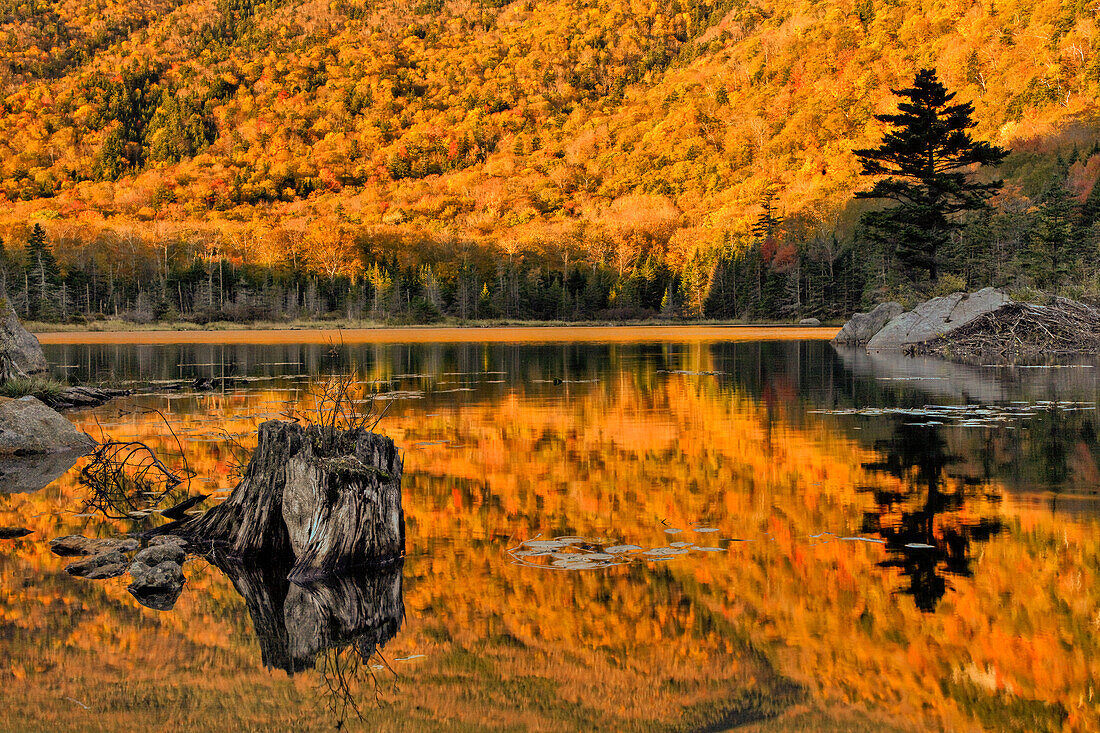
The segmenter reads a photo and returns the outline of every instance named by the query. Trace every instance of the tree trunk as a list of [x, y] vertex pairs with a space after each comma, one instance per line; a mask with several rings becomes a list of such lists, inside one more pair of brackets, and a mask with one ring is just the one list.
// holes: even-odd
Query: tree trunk
[[404, 525], [401, 494], [402, 461], [392, 440], [365, 430], [337, 431], [273, 420], [260, 425], [258, 444], [241, 481], [226, 501], [194, 519], [165, 527], [161, 530], [185, 536], [195, 545], [223, 545], [231, 555], [244, 558], [295, 558], [289, 577], [299, 581], [352, 567], [388, 563], [404, 555]]

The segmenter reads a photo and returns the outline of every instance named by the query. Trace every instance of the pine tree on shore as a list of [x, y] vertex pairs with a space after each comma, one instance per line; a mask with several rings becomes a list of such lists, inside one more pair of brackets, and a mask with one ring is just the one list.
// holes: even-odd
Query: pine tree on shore
[[24, 285], [26, 292], [27, 316], [32, 319], [54, 317], [56, 309], [53, 304], [52, 297], [61, 281], [60, 268], [48, 244], [45, 232], [41, 224], [36, 223], [32, 229], [25, 248], [24, 277]]
[[924, 69], [917, 73], [911, 87], [893, 91], [903, 99], [896, 114], [876, 115], [874, 119], [892, 126], [878, 147], [854, 151], [861, 164], [863, 175], [879, 177], [871, 190], [857, 193], [857, 198], [893, 201], [894, 206], [865, 214], [863, 222], [869, 235], [893, 250], [905, 273], [911, 280], [919, 280], [923, 274], [935, 281], [940, 268], [940, 253], [948, 244], [951, 233], [962, 226], [959, 214], [985, 209], [988, 200], [1001, 186], [1001, 181], [977, 182], [972, 179], [972, 167], [999, 164], [1007, 154], [1006, 150], [985, 142], [973, 140], [967, 130], [974, 126], [972, 105], [968, 103], [952, 104], [954, 97], [938, 79], [934, 70]]

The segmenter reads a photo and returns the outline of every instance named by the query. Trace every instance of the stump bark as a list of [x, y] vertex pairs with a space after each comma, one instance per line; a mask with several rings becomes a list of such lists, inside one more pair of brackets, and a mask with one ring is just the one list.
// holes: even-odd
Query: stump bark
[[292, 422], [272, 420], [260, 425], [258, 444], [243, 477], [226, 501], [194, 519], [168, 526], [164, 530], [187, 537], [193, 545], [223, 545], [230, 555], [242, 558], [294, 559], [289, 578], [301, 581], [357, 566], [383, 564], [404, 556], [404, 524], [401, 496], [402, 461], [392, 440], [365, 430], [333, 431]]

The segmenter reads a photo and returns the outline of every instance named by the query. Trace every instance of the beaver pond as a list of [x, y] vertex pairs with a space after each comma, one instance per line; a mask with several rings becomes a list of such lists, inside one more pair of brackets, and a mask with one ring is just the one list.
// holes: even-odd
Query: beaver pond
[[[78, 464], [42, 489], [8, 483], [0, 494], [0, 526], [32, 530], [0, 541], [0, 730], [728, 730], [1094, 730], [1100, 728], [1100, 449], [1097, 436], [1098, 360], [1029, 367], [967, 366], [832, 347], [822, 331], [637, 330], [556, 335], [552, 344], [530, 331], [474, 343], [478, 333], [424, 337], [253, 333], [197, 343], [174, 337], [56, 335], [43, 341], [57, 375], [136, 388], [138, 394], [66, 415], [94, 438], [144, 442], [170, 468], [189, 476], [160, 504], [117, 506], [89, 494]], [[348, 379], [385, 411], [377, 430], [395, 441], [403, 460], [404, 560], [295, 584], [277, 561], [244, 563], [216, 553], [186, 556], [183, 591], [157, 609], [130, 595], [127, 575], [97, 580], [70, 576], [48, 542], [58, 536], [117, 537], [168, 522], [158, 511], [190, 496], [210, 496], [186, 512], [200, 512], [225, 499], [252, 451], [260, 423], [312, 409], [319, 383]]]

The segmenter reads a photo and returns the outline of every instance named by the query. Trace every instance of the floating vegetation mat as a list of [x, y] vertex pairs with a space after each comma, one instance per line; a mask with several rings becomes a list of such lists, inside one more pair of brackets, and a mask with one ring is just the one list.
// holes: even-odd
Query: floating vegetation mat
[[534, 538], [508, 550], [513, 562], [529, 567], [557, 570], [583, 570], [604, 568], [636, 562], [648, 562], [668, 560], [676, 556], [697, 552], [726, 552], [723, 548], [696, 545], [690, 542], [673, 542], [666, 546], [647, 548], [633, 544], [611, 544], [606, 539], [564, 536], [550, 539]]
[[662, 374], [671, 374], [697, 376], [725, 376], [726, 372], [714, 371], [702, 371], [680, 370], [681, 369], [674, 370], [658, 369], [655, 373]]
[[[634, 563], [667, 561], [696, 553], [726, 553], [726, 548], [683, 541], [674, 541], [665, 546], [647, 548], [634, 544], [612, 544], [608, 539], [565, 536], [544, 539], [539, 535], [507, 550], [513, 564], [548, 570], [592, 570]], [[812, 547], [838, 542], [846, 542], [886, 547], [889, 543], [883, 538], [862, 536], [845, 536], [826, 531], [803, 538], [800, 543]], [[935, 545], [918, 542], [911, 542], [903, 545], [890, 546], [890, 551], [910, 553], [937, 549]], [[776, 538], [765, 531], [759, 538], [717, 538], [719, 542], [739, 543], [776, 542]], [[712, 527], [691, 527], [692, 532], [707, 534], [719, 531]], [[684, 530], [665, 529], [665, 533], [678, 533]]]
[[899, 415], [920, 420], [909, 424], [931, 426], [948, 424], [963, 427], [988, 427], [1018, 419], [1025, 419], [1044, 412], [1059, 411], [1063, 412], [1089, 410], [1096, 410], [1096, 402], [1052, 401], [1022, 402], [1003, 404], [977, 405], [925, 405], [919, 408], [890, 407], [886, 408], [849, 408], [830, 410], [810, 410], [814, 414], [873, 416]]

